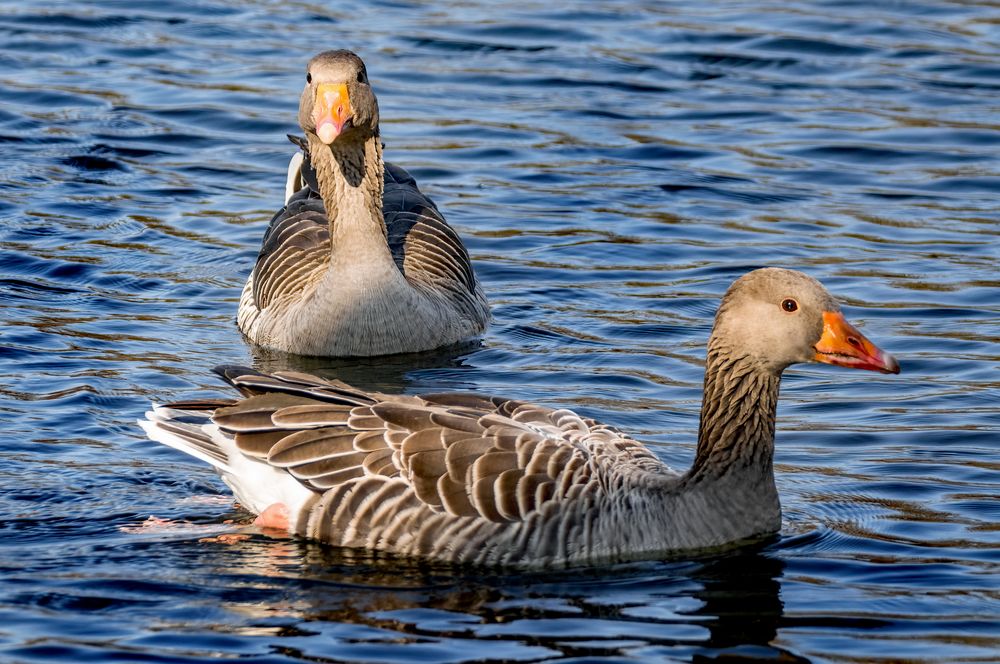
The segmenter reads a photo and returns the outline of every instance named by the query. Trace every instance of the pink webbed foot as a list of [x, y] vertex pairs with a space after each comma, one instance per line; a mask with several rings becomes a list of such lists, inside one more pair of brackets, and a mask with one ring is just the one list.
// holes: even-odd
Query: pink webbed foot
[[262, 528], [280, 530], [284, 532], [288, 532], [290, 528], [290, 514], [287, 506], [283, 503], [274, 503], [261, 512], [254, 521], [254, 525]]

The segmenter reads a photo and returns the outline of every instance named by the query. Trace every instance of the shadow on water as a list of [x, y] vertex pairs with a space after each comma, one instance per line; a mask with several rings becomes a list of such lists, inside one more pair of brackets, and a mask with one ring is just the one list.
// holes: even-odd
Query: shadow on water
[[413, 374], [423, 369], [447, 370], [452, 379], [434, 382], [434, 391], [471, 391], [477, 389], [474, 382], [460, 380], [461, 369], [467, 366], [467, 358], [484, 344], [479, 340], [473, 340], [459, 344], [418, 353], [410, 353], [368, 358], [335, 358], [302, 356], [257, 347], [249, 345], [254, 367], [262, 372], [287, 370], [307, 372], [329, 379], [338, 379], [361, 389], [390, 393], [404, 393], [415, 381]]
[[[563, 656], [587, 658], [646, 657], [681, 657], [701, 661], [733, 659], [809, 661], [774, 643], [783, 620], [783, 606], [779, 594], [784, 563], [759, 545], [693, 560], [624, 564], [609, 568], [580, 568], [566, 571], [519, 572], [450, 566], [329, 547], [301, 541], [255, 540], [219, 552], [217, 575], [257, 589], [225, 604], [245, 624], [232, 627], [238, 630], [279, 618], [285, 621], [276, 636], [296, 637], [325, 625], [350, 624], [372, 631], [347, 647], [326, 648], [321, 654], [293, 638], [273, 645], [309, 661], [342, 661], [346, 659], [396, 658], [379, 650], [389, 644], [434, 642], [449, 648], [448, 661], [501, 661], [510, 658]], [[471, 639], [486, 639], [493, 645], [478, 654], [463, 652], [460, 644]]]

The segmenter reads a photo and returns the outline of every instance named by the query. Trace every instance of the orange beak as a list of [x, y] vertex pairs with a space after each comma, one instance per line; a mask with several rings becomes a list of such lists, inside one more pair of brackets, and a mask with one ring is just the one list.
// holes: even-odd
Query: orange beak
[[824, 328], [822, 336], [815, 346], [816, 353], [814, 359], [819, 362], [848, 367], [897, 374], [901, 371], [899, 365], [894, 357], [878, 348], [845, 319], [840, 312], [823, 311]]
[[352, 110], [346, 84], [334, 84], [324, 83], [317, 86], [316, 98], [314, 103], [313, 116], [316, 134], [324, 144], [329, 145], [340, 135], [345, 124], [352, 117]]

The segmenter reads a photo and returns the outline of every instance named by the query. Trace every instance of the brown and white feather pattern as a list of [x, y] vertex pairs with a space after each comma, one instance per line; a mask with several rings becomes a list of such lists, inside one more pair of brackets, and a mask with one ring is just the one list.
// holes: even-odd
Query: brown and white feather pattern
[[[265, 310], [283, 297], [301, 297], [318, 281], [329, 259], [331, 250], [329, 228], [321, 199], [308, 196], [308, 190], [302, 190], [287, 203], [285, 207], [272, 221], [264, 237], [258, 259], [247, 285], [246, 293], [249, 297], [248, 307], [240, 307], [243, 316]], [[241, 325], [250, 323], [244, 320]]]
[[[661, 552], [687, 540], [684, 515], [670, 514], [671, 504], [663, 498], [680, 479], [644, 446], [613, 428], [563, 409], [554, 409], [513, 400], [452, 393], [411, 396], [390, 396], [359, 391], [342, 383], [285, 371], [268, 376], [247, 370], [228, 368], [223, 375], [246, 397], [210, 412], [191, 405], [206, 421], [189, 442], [202, 450], [210, 439], [219, 448], [212, 453], [266, 467], [272, 490], [276, 471], [305, 491], [293, 510], [293, 530], [298, 534], [340, 546], [366, 548], [447, 561], [486, 564], [548, 565], [624, 559]], [[184, 430], [171, 425], [170, 415], [186, 409], [177, 403], [162, 415], [156, 409], [144, 424], [152, 438], [182, 448], [162, 434], [185, 438]], [[272, 497], [256, 501], [248, 482], [232, 476], [224, 464], [214, 463], [243, 504], [260, 513]], [[672, 525], [678, 532], [664, 536], [663, 528]]]

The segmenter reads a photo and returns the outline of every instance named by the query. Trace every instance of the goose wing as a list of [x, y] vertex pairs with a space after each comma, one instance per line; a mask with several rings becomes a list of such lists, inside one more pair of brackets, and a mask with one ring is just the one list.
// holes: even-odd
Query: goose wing
[[[423, 507], [457, 516], [474, 517], [497, 523], [520, 521], [550, 501], [574, 500], [600, 473], [598, 457], [613, 455], [619, 463], [659, 466], [660, 462], [645, 447], [614, 429], [564, 409], [553, 409], [510, 399], [455, 393], [392, 397], [358, 390], [343, 383], [294, 372], [261, 373], [243, 367], [223, 366], [215, 370], [245, 398], [215, 410], [211, 419], [223, 435], [232, 439], [242, 454], [288, 472], [308, 489], [325, 494], [308, 521], [345, 521], [338, 530], [358, 529], [364, 519], [371, 519], [383, 500], [372, 497], [388, 490], [396, 499], [394, 512]], [[342, 508], [346, 496], [356, 508], [372, 498], [367, 510]], [[186, 404], [173, 404], [170, 408], [183, 409]]]
[[328, 223], [322, 201], [310, 188], [303, 188], [296, 193], [272, 219], [266, 232], [252, 274], [253, 297], [257, 310], [263, 310], [271, 303], [283, 296], [302, 293], [320, 276], [329, 258], [331, 249]]
[[390, 249], [399, 268], [411, 283], [449, 292], [459, 296], [468, 297], [477, 291], [477, 283], [467, 250], [456, 232], [446, 222], [434, 203], [420, 191], [414, 178], [401, 167], [386, 162], [383, 210]]

